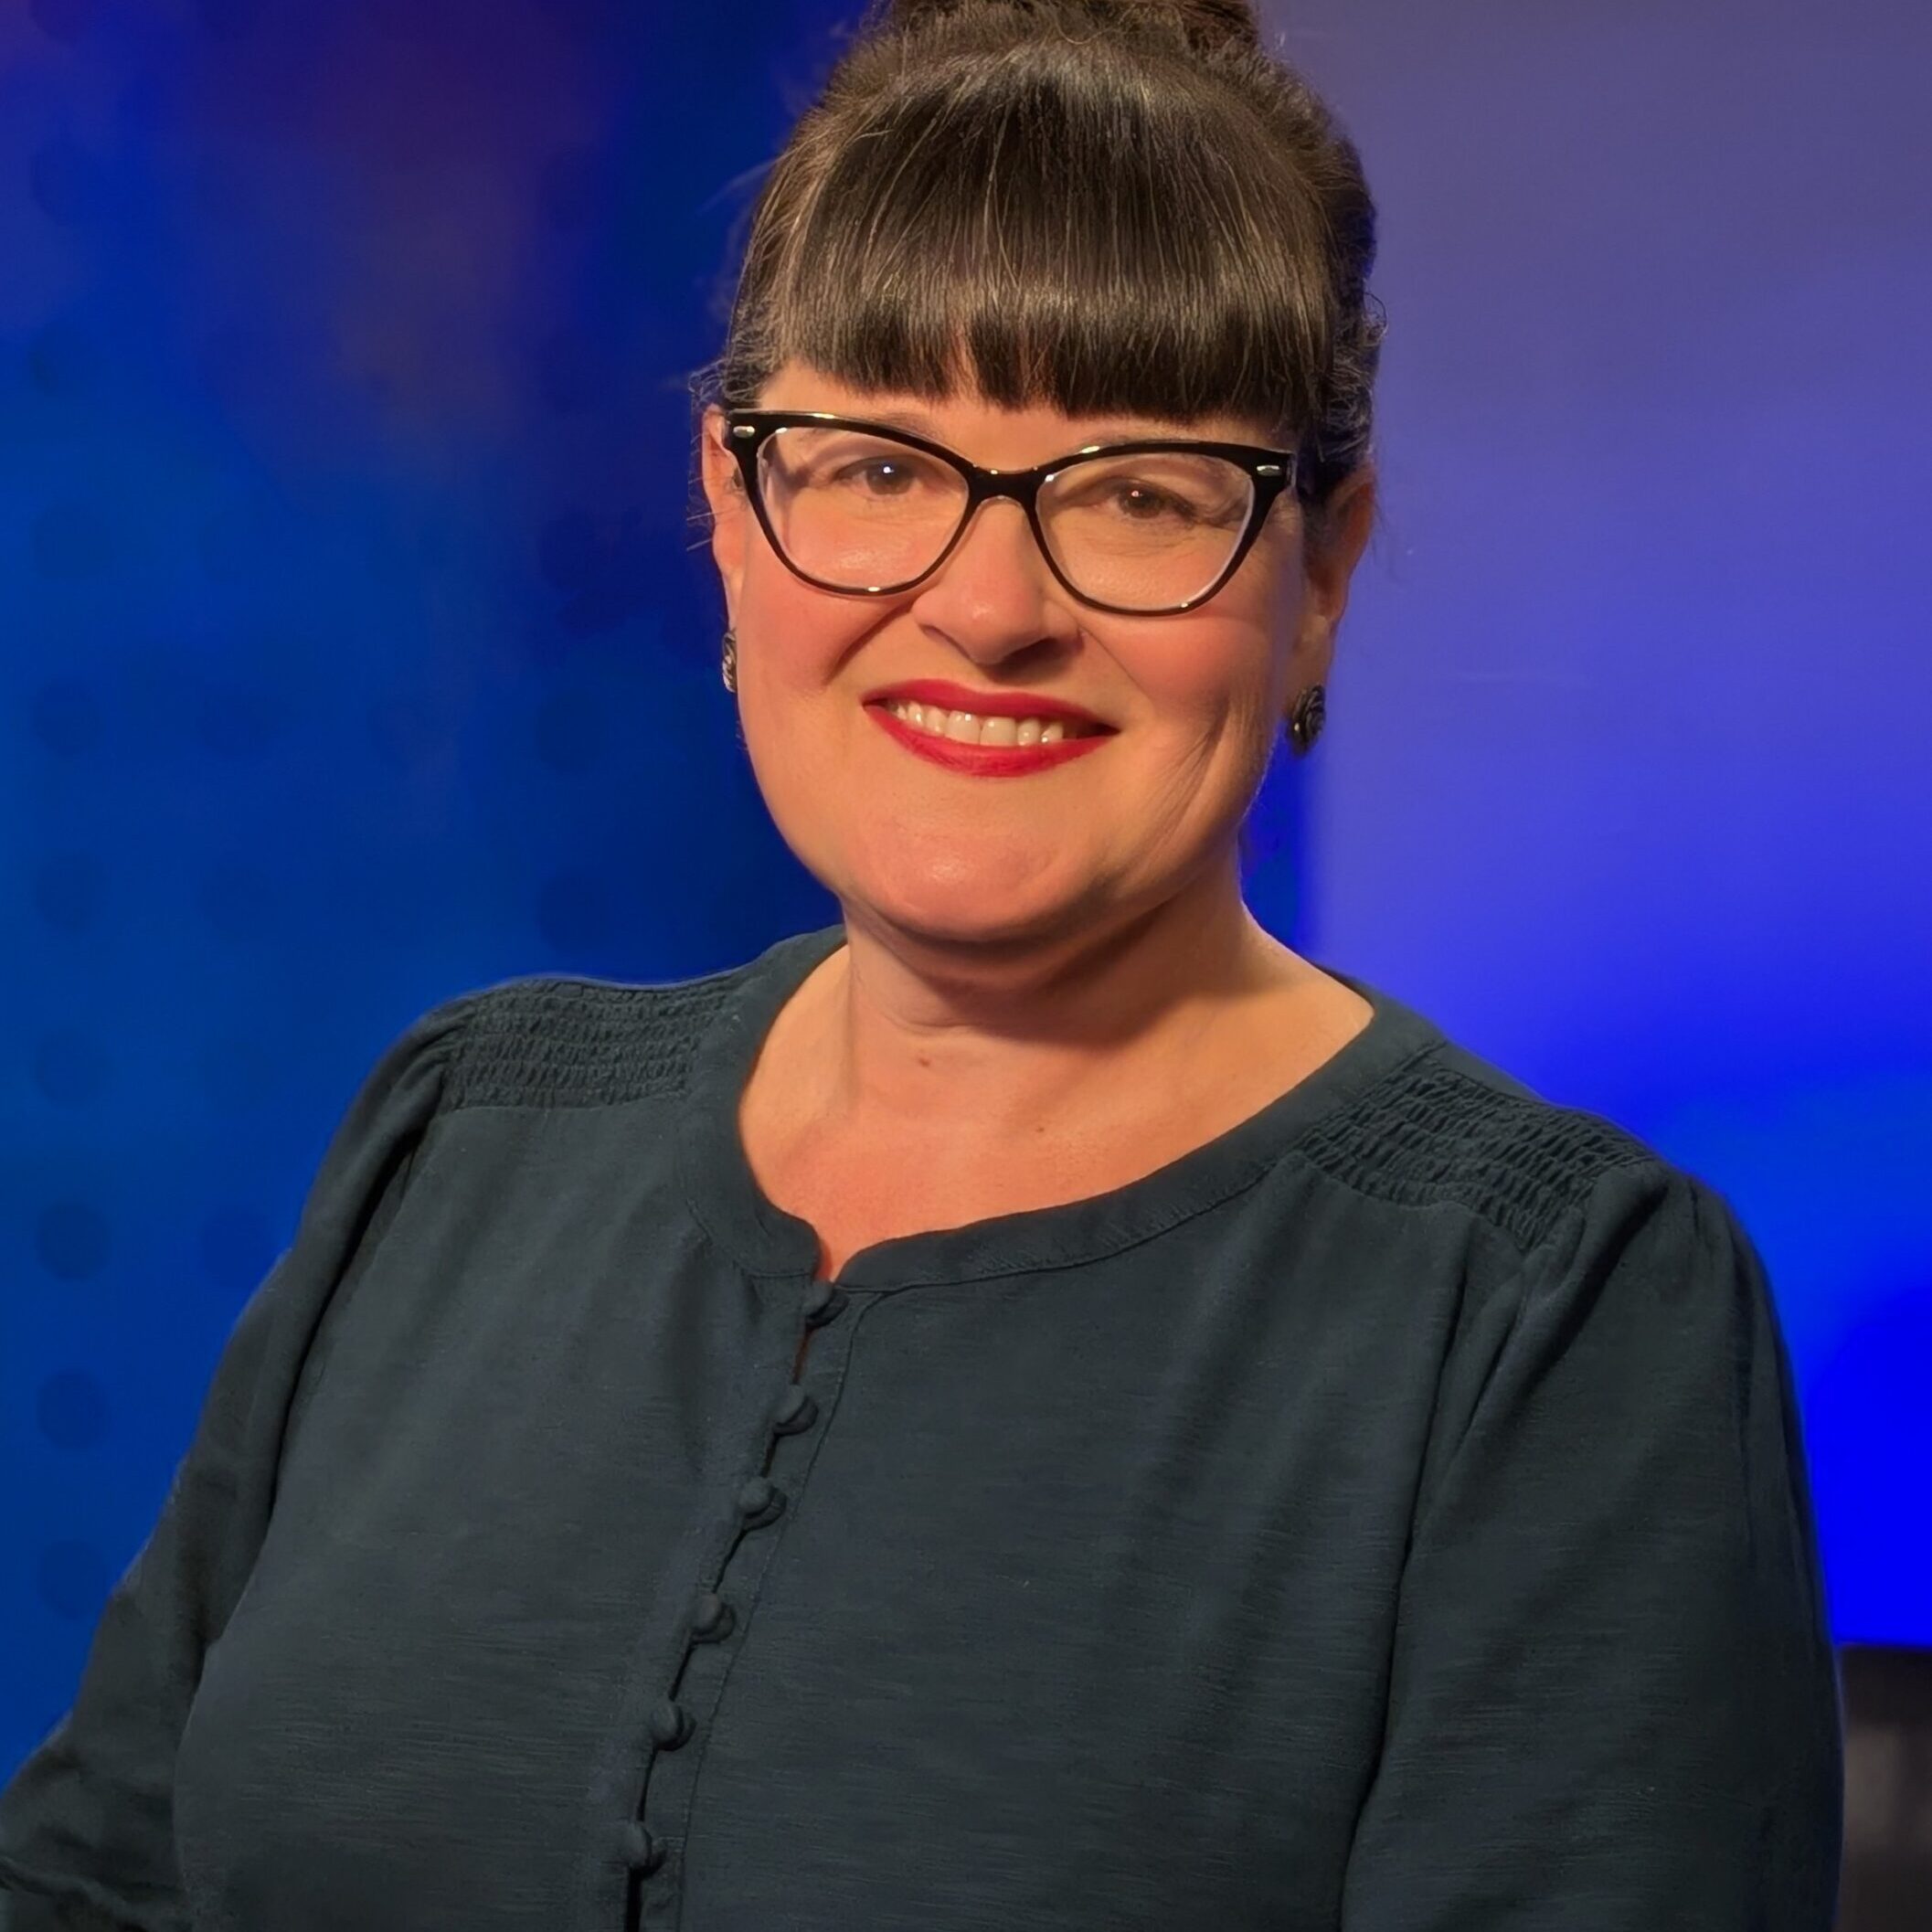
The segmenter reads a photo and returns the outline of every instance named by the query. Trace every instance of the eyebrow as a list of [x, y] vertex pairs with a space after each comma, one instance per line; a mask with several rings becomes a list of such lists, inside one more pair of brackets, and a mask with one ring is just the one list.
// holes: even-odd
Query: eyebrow
[[[1185, 427], [1162, 424], [1111, 422], [1103, 424], [1085, 434], [1073, 448], [1173, 436], [1186, 437], [1196, 433]], [[868, 409], [849, 412], [859, 419], [874, 421], [883, 426], [902, 429], [936, 441], [944, 441], [929, 416], [916, 409]]]

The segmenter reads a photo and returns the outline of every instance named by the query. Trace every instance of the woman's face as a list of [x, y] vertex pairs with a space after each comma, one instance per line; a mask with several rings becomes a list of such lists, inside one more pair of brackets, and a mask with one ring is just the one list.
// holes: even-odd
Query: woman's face
[[[1203, 606], [1173, 616], [1124, 616], [1084, 606], [1062, 588], [1039, 553], [1023, 509], [1007, 498], [983, 504], [943, 567], [916, 588], [894, 596], [842, 595], [803, 582], [775, 555], [749, 510], [715, 409], [704, 425], [703, 479], [714, 517], [713, 547], [738, 644], [738, 695], [745, 742], [769, 810], [789, 846], [847, 911], [932, 939], [1048, 939], [1141, 916], [1223, 866], [1237, 885], [1237, 834], [1295, 694], [1325, 675], [1351, 571], [1367, 535], [1372, 483], [1358, 477], [1322, 556], [1306, 556], [1300, 505], [1284, 494], [1232, 579]], [[1046, 405], [1008, 411], [968, 395], [939, 402], [853, 389], [796, 363], [768, 383], [759, 406], [895, 419], [985, 466], [1025, 469], [1092, 442], [1164, 434], [1267, 443], [1255, 425], [1232, 417], [1185, 425], [1152, 417], [1068, 417]], [[865, 693], [919, 677], [943, 679], [977, 692], [1048, 695], [1080, 706], [1116, 728], [1093, 752], [1024, 776], [995, 778], [946, 769], [903, 745], [867, 711]]]

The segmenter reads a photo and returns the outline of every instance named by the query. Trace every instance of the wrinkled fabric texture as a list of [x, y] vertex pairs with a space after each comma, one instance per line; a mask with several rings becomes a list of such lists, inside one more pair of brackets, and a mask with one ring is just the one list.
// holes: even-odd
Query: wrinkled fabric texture
[[1791, 1378], [1760, 1256], [1719, 1194], [1601, 1117], [1548, 1103], [1364, 981], [1374, 1020], [1323, 1067], [1226, 1134], [1105, 1195], [876, 1243], [821, 1285], [814, 1231], [763, 1196], [742, 1152], [736, 1105], [773, 1015], [843, 930], [787, 938], [744, 968], [665, 986], [534, 976], [465, 993], [417, 1019], [363, 1080], [314, 1177], [294, 1240], [241, 1312], [157, 1524], [102, 1613], [71, 1711], [0, 1791], [0, 1927], [5, 1932], [356, 1932], [1160, 1927], [1165, 1932], [1825, 1932], [1840, 1862], [1841, 1715]]

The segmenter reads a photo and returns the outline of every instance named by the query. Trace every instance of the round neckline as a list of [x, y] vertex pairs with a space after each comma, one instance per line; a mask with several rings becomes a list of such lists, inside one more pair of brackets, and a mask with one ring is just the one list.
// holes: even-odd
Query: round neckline
[[[1362, 997], [1372, 1008], [1369, 1020], [1327, 1060], [1243, 1120], [1141, 1177], [1096, 1195], [881, 1240], [852, 1255], [834, 1279], [847, 1288], [895, 1290], [1086, 1263], [1145, 1240], [1245, 1190], [1277, 1163], [1298, 1138], [1353, 1102], [1406, 1059], [1444, 1039], [1434, 1022], [1367, 982], [1311, 961]], [[815, 1228], [768, 1198], [751, 1168], [738, 1128], [738, 1109], [756, 1059], [779, 1014], [812, 971], [846, 942], [842, 923], [781, 938], [738, 971], [737, 982], [714, 1010], [693, 1049], [675, 1134], [679, 1176], [688, 1207], [709, 1236], [750, 1274], [816, 1276], [821, 1253]]]

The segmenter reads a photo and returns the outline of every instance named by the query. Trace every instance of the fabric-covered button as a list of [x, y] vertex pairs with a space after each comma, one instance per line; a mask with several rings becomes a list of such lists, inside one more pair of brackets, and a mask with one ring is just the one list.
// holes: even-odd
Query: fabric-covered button
[[717, 1593], [706, 1591], [698, 1596], [694, 1608], [692, 1629], [692, 1640], [701, 1642], [717, 1641], [729, 1635], [736, 1619], [729, 1605]]
[[674, 1700], [666, 1697], [653, 1707], [648, 1718], [648, 1729], [653, 1744], [661, 1750], [675, 1750], [689, 1739], [695, 1727], [695, 1722], [689, 1710]]
[[794, 1383], [787, 1388], [774, 1413], [772, 1426], [776, 1433], [784, 1435], [801, 1432], [812, 1427], [818, 1415], [816, 1401], [801, 1386]]
[[738, 1507], [748, 1527], [760, 1527], [773, 1521], [781, 1513], [786, 1502], [784, 1492], [764, 1476], [754, 1476], [746, 1482], [738, 1493]]
[[833, 1321], [845, 1306], [849, 1297], [828, 1280], [816, 1280], [807, 1294], [802, 1308], [805, 1325], [814, 1329]]
[[652, 1835], [639, 1821], [632, 1820], [625, 1822], [619, 1833], [620, 1853], [625, 1863], [643, 1874], [654, 1872], [663, 1863], [667, 1848], [663, 1841]]

